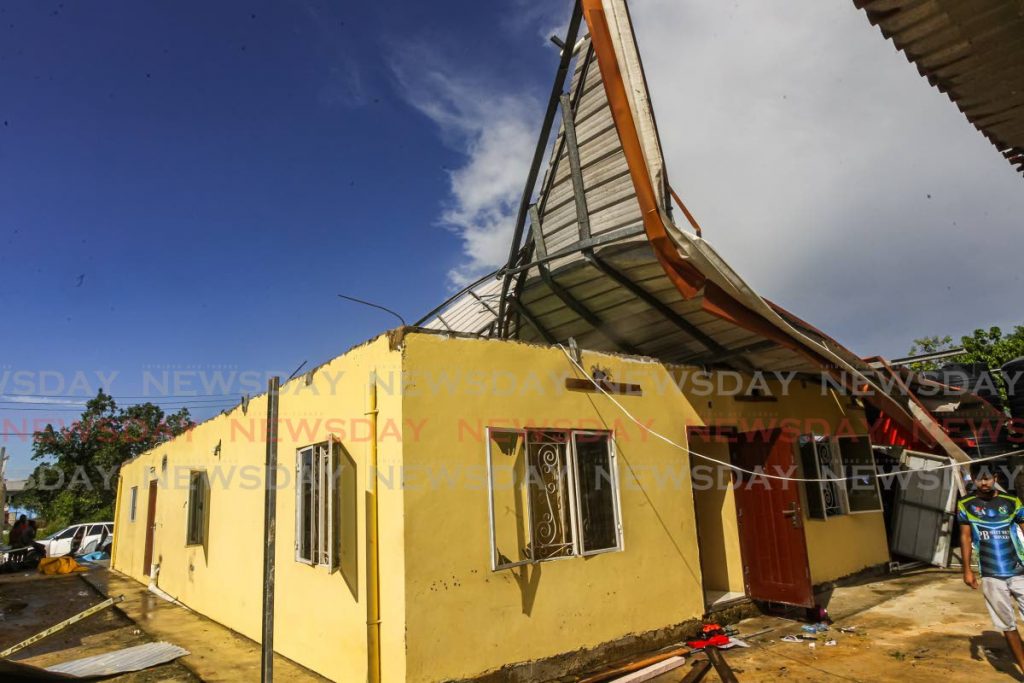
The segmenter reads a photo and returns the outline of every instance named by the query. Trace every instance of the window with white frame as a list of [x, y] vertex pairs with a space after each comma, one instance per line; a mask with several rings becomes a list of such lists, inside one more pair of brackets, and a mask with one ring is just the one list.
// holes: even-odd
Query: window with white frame
[[339, 507], [336, 503], [336, 482], [334, 462], [335, 441], [330, 440], [298, 449], [296, 457], [296, 560], [305, 564], [327, 566], [333, 570], [338, 554], [335, 550], [336, 540], [336, 530], [339, 526], [337, 516]]
[[202, 545], [206, 543], [209, 499], [209, 486], [206, 471], [192, 471], [190, 475], [189, 495], [187, 513], [187, 545]]
[[845, 484], [848, 509], [851, 513], [880, 511], [883, 509], [879, 487], [873, 449], [867, 436], [853, 436], [837, 438], [844, 475], [846, 479]]
[[133, 522], [136, 520], [137, 512], [138, 486], [134, 486], [130, 488], [129, 511], [129, 522]]
[[832, 437], [813, 435], [803, 435], [797, 440], [802, 470], [805, 478], [831, 480], [833, 481], [805, 482], [804, 487], [807, 504], [808, 516], [813, 519], [822, 519], [852, 513], [878, 511], [882, 509], [873, 454], [870, 442], [866, 436]]
[[612, 435], [607, 432], [552, 430], [515, 430], [487, 428], [487, 456], [491, 533], [491, 563], [493, 571], [540, 561], [621, 550], [622, 540], [616, 459]]

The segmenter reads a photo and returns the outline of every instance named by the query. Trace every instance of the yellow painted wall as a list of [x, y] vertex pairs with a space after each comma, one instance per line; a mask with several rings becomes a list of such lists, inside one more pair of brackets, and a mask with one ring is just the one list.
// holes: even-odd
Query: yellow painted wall
[[[687, 377], [681, 381], [684, 391], [696, 407], [703, 423], [721, 426], [739, 426], [750, 431], [775, 425], [794, 433], [811, 434], [863, 435], [868, 431], [863, 409], [852, 404], [848, 398], [823, 390], [820, 382], [792, 379], [784, 392], [780, 381], [767, 382], [771, 392], [779, 398], [773, 402], [750, 402], [720, 395], [706, 396], [704, 385], [697, 385]], [[888, 561], [889, 553], [882, 512], [857, 513], [820, 520], [808, 518], [804, 489], [801, 485], [800, 490], [812, 583], [817, 584], [833, 580]], [[683, 377], [684, 369], [679, 369], [676, 376]], [[799, 458], [794, 454], [795, 461], [799, 468]], [[726, 382], [724, 386], [730, 388], [733, 384]]]
[[[727, 468], [695, 458], [691, 463], [694, 473], [694, 497], [697, 517], [701, 565], [706, 591], [734, 592], [743, 594], [745, 590], [735, 497], [735, 492], [731, 484], [731, 473]], [[729, 445], [726, 441], [719, 439], [696, 438], [691, 436], [689, 446], [695, 451], [714, 458], [718, 461], [728, 463], [730, 458]]]
[[[409, 335], [405, 342], [406, 387], [405, 414], [410, 419], [424, 422], [419, 439], [405, 443], [404, 460], [407, 468], [406, 511], [406, 577], [409, 681], [435, 681], [474, 675], [509, 664], [550, 656], [698, 618], [704, 610], [687, 454], [645, 434], [599, 395], [565, 390], [564, 380], [572, 371], [562, 350], [515, 343]], [[522, 570], [491, 572], [483, 426], [521, 425], [615, 429], [625, 550], [584, 558], [576, 557], [543, 562]], [[584, 352], [584, 366], [599, 364], [617, 378], [629, 368], [635, 382], [644, 386], [644, 397], [622, 396], [623, 404], [674, 441], [685, 443], [685, 425], [694, 413], [679, 391], [660, 396], [650, 391], [656, 376], [668, 374], [663, 365]]]
[[[276, 646], [280, 653], [336, 681], [365, 679], [365, 517], [361, 499], [357, 505], [358, 595], [353, 595], [341, 574], [294, 561], [295, 450], [337, 434], [357, 465], [361, 491], [366, 474], [365, 384], [372, 370], [378, 373], [383, 671], [385, 681], [432, 681], [472, 676], [510, 664], [555, 655], [698, 618], [703, 610], [703, 591], [688, 455], [637, 427], [602, 394], [565, 390], [565, 377], [576, 375], [562, 349], [410, 332], [394, 352], [387, 337], [376, 339], [317, 369], [310, 387], [302, 376], [282, 388], [280, 463], [291, 479], [278, 495], [277, 617]], [[147, 485], [167, 455], [169, 472], [159, 491], [154, 561], [160, 564], [159, 587], [192, 608], [256, 640], [260, 625], [265, 397], [257, 397], [244, 415], [239, 407], [128, 463], [122, 470], [114, 567], [142, 581]], [[613, 429], [617, 451], [624, 550], [590, 557], [561, 559], [509, 571], [491, 572], [484, 426]], [[812, 387], [791, 386], [791, 395], [773, 403], [749, 403], [702, 394], [681, 375], [693, 371], [638, 359], [584, 352], [584, 367], [607, 370], [614, 380], [642, 385], [643, 396], [619, 396], [621, 403], [646, 425], [684, 446], [688, 427], [765, 419], [817, 418], [833, 429], [846, 419], [863, 422], [863, 414]], [[880, 513], [806, 522], [812, 580], [822, 582], [888, 559]], [[212, 475], [208, 547], [185, 547], [189, 469], [204, 468]], [[129, 523], [127, 502], [132, 486], [139, 486], [137, 519]], [[735, 508], [722, 504], [723, 527], [735, 529]], [[216, 472], [235, 472], [231, 486]]]
[[[282, 387], [280, 403], [279, 490], [277, 501], [276, 614], [275, 649], [281, 654], [334, 680], [365, 680], [366, 674], [364, 507], [361, 498], [369, 431], [366, 419], [366, 385], [373, 370], [387, 377], [398, 375], [400, 358], [383, 336], [317, 369], [309, 386], [304, 375]], [[193, 609], [257, 641], [261, 635], [262, 570], [266, 396], [251, 400], [246, 413], [240, 408], [203, 423], [187, 434], [144, 454], [122, 468], [117, 521], [118, 542], [114, 559], [115, 568], [143, 582], [142, 576], [148, 481], [160, 477], [153, 560], [160, 565], [158, 587]], [[358, 539], [344, 539], [358, 550], [357, 598], [340, 572], [295, 562], [295, 464], [297, 448], [326, 440], [331, 433], [339, 437], [359, 470]], [[382, 671], [386, 680], [405, 679], [405, 615], [402, 496], [399, 490], [380, 487], [381, 581], [389, 588], [382, 598]], [[188, 490], [188, 471], [206, 468], [211, 483], [209, 536], [206, 548], [185, 546]], [[378, 392], [379, 420], [379, 459], [382, 469], [397, 467], [401, 454], [401, 395], [384, 389]], [[130, 523], [127, 503], [132, 486], [139, 486], [137, 518]], [[161, 463], [166, 455], [168, 466], [164, 476]]]

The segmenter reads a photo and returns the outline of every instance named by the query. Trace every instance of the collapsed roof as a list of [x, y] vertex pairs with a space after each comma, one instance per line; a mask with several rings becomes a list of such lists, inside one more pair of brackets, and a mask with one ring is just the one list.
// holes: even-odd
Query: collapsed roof
[[1019, 172], [1024, 173], [1024, 5], [1018, 0], [854, 0], [854, 4], [865, 12], [870, 22], [881, 30], [931, 84], [950, 98], [969, 120], [1003, 155]]
[[[700, 235], [700, 229], [671, 189], [640, 56], [625, 0], [578, 0], [574, 8], [536, 153], [527, 181], [507, 264], [449, 299], [416, 324], [433, 329], [555, 344], [574, 339], [581, 348], [646, 355], [671, 363], [783, 372], [828, 373], [847, 389], [870, 389], [871, 401], [905, 429], [917, 433], [926, 445], [940, 444], [955, 457], [966, 459], [927, 415], [905, 397], [892, 396], [877, 385], [870, 365], [816, 328], [759, 296]], [[683, 231], [674, 221], [673, 198], [693, 229]]]

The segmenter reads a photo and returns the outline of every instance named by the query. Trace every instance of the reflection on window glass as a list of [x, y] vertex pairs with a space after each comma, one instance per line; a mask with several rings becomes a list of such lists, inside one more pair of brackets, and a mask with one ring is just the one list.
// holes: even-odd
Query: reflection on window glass
[[617, 532], [615, 514], [615, 498], [612, 475], [612, 464], [607, 435], [575, 435], [578, 483], [580, 495], [580, 511], [582, 551], [587, 552], [604, 549], [613, 548], [617, 545]]

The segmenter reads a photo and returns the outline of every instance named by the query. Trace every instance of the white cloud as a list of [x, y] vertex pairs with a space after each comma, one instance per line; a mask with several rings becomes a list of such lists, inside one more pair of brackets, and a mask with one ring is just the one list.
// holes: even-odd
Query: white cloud
[[[1024, 281], [1019, 271], [1024, 194], [1019, 176], [943, 94], [933, 89], [852, 3], [815, 0], [735, 1], [632, 0], [630, 4], [655, 106], [671, 181], [701, 223], [706, 237], [754, 287], [863, 354], [902, 355], [913, 338], [927, 334], [963, 334], [978, 326], [1019, 324]], [[451, 274], [457, 283], [501, 262], [507, 254], [507, 233], [539, 125], [539, 110], [499, 78], [483, 79], [472, 65], [455, 68], [428, 69], [425, 80], [403, 79], [410, 101], [437, 123], [448, 140], [467, 154], [467, 163], [451, 175], [451, 202], [442, 220], [462, 234], [467, 261]], [[524, 49], [534, 49], [536, 30], [552, 25], [547, 12], [523, 29]]]
[[1020, 220], [1024, 207], [1021, 179], [944, 95], [933, 89], [852, 3], [799, 0], [756, 2], [633, 0], [631, 7], [658, 119], [671, 181], [697, 217], [707, 238], [754, 287], [863, 354], [907, 352], [911, 339], [928, 334], [963, 334], [976, 327], [1021, 322]]
[[77, 406], [85, 407], [85, 399], [73, 399], [49, 398], [37, 396], [16, 395], [8, 395], [0, 394], [0, 401], [13, 403], [34, 404], [41, 404], [46, 405], [55, 404]]
[[520, 197], [536, 142], [539, 105], [529, 95], [502, 91], [503, 80], [494, 75], [489, 79], [470, 72], [459, 73], [426, 48], [406, 49], [392, 65], [404, 97], [438, 126], [446, 142], [467, 156], [465, 164], [449, 172], [450, 196], [440, 217], [441, 224], [456, 232], [463, 241], [464, 262], [448, 273], [452, 285], [461, 287], [505, 262]]

